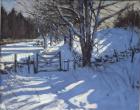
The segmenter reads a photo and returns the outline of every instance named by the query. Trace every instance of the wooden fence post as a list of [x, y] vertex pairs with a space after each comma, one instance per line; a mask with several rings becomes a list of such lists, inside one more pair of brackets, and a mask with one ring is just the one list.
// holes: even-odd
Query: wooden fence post
[[16, 73], [17, 71], [17, 54], [14, 54], [14, 69]]
[[67, 64], [67, 71], [69, 71], [69, 65], [70, 61], [68, 59]]
[[61, 57], [61, 50], [59, 53], [59, 69], [61, 72], [62, 68]]
[[118, 55], [115, 49], [114, 50], [114, 55], [116, 58], [116, 62], [118, 62], [119, 61], [118, 56]]
[[74, 60], [74, 62], [73, 67], [75, 71], [76, 68], [76, 60]]
[[30, 57], [29, 55], [27, 61], [28, 69], [28, 73], [30, 73]]
[[33, 67], [34, 73], [37, 73], [35, 62], [35, 59], [33, 57]]
[[37, 52], [36, 57], [36, 72], [38, 72], [39, 59], [38, 58], [39, 56]]
[[131, 63], [135, 62], [134, 61], [135, 50], [133, 49], [131, 49], [131, 53], [132, 51], [131, 56]]

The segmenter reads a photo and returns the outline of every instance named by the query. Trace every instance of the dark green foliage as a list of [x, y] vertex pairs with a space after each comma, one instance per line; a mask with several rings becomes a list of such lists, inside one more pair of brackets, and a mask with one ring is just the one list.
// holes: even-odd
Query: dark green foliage
[[123, 13], [122, 14], [118, 16], [117, 20], [114, 22], [114, 26], [117, 27], [123, 27], [134, 26], [140, 28], [140, 11], [139, 10], [135, 10], [131, 9], [133, 10], [128, 10], [127, 12]]
[[1, 7], [1, 33], [0, 33], [2, 38], [8, 38], [17, 39], [26, 38], [24, 39], [29, 38], [35, 38], [35, 27], [31, 19], [25, 18], [21, 13], [17, 13], [13, 8], [12, 10], [8, 15], [7, 13], [3, 7]]

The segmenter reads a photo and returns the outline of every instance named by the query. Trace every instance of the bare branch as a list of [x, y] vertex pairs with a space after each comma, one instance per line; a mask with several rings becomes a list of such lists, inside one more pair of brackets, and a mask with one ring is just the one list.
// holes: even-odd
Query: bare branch
[[134, 5], [135, 4], [130, 4], [132, 5], [128, 5], [126, 6], [122, 9], [108, 16], [101, 19], [98, 24], [99, 25], [106, 20], [109, 19], [122, 12]]
[[78, 13], [74, 10], [70, 8], [61, 6], [59, 6], [59, 8], [64, 9], [70, 11], [76, 15], [77, 15], [78, 18], [80, 18]]
[[63, 20], [70, 26], [74, 33], [78, 35], [79, 36], [80, 36], [82, 35], [78, 32], [77, 31], [74, 27], [72, 23], [67, 20], [63, 15], [60, 9], [59, 10], [59, 6], [58, 8], [57, 6], [58, 12]]
[[[99, 8], [102, 9], [103, 9], [107, 7], [112, 6], [120, 2], [114, 2], [109, 4], [103, 5]], [[97, 8], [96, 7], [96, 9], [97, 9]]]

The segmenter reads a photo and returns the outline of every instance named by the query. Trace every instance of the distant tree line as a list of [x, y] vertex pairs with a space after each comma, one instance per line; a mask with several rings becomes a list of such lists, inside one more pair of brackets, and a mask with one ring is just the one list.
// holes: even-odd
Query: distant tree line
[[19, 39], [28, 38], [35, 38], [36, 34], [35, 27], [33, 22], [30, 18], [26, 18], [21, 14], [23, 13], [17, 13], [14, 8], [10, 11], [12, 12], [7, 13], [3, 6], [1, 6], [1, 31], [0, 35], [1, 33], [1, 38]]
[[132, 26], [136, 27], [140, 29], [140, 10], [136, 10], [133, 9], [129, 10], [125, 12], [120, 14], [117, 19], [114, 23], [114, 26], [117, 27], [126, 27], [131, 26], [132, 28]]

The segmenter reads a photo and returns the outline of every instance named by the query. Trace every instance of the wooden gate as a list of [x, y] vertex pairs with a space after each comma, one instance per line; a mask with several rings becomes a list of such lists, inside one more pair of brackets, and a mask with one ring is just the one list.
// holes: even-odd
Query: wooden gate
[[36, 60], [34, 61], [37, 62], [33, 64], [35, 64], [34, 67], [34, 71], [36, 72], [51, 71], [59, 71], [57, 70], [61, 71], [62, 70], [61, 57], [61, 52], [59, 51], [60, 52], [48, 53], [38, 54], [37, 52], [36, 56]]

